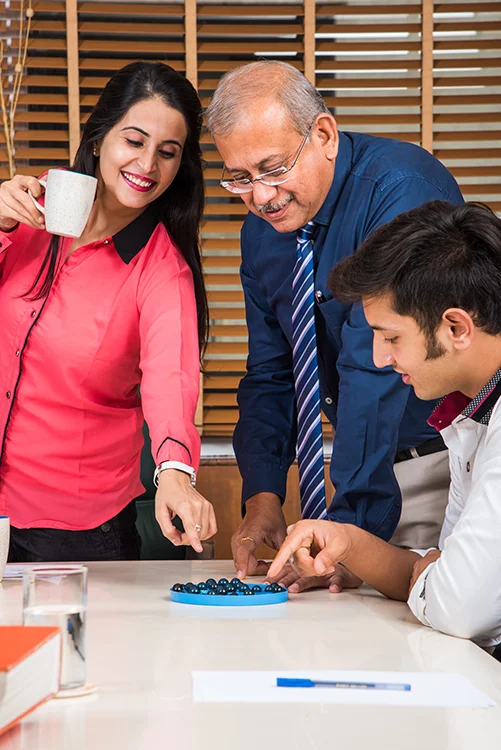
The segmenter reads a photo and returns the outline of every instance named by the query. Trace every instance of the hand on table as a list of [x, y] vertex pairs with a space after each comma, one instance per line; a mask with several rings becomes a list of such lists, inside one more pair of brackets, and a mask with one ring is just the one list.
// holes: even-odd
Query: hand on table
[[38, 198], [43, 193], [44, 189], [37, 179], [31, 176], [15, 175], [12, 179], [4, 182], [0, 186], [0, 229], [7, 231], [11, 230], [20, 222], [37, 229], [45, 229], [45, 219], [43, 214], [36, 208], [27, 191], [30, 190], [34, 197]]
[[[217, 531], [217, 527], [214, 509], [211, 503], [198, 493], [196, 489], [191, 485], [189, 475], [176, 469], [166, 469], [159, 474], [159, 483], [155, 498], [155, 510], [156, 518], [164, 535], [175, 545], [190, 545], [198, 552], [202, 552], [201, 541], [212, 537]], [[171, 523], [175, 515], [179, 516], [184, 526], [184, 534]], [[201, 530], [197, 531], [197, 524]]]
[[441, 551], [437, 549], [431, 550], [425, 555], [418, 560], [414, 564], [410, 583], [409, 588], [409, 595], [419, 577], [422, 573], [429, 565], [437, 560], [441, 555]]
[[286, 535], [286, 525], [278, 495], [263, 492], [253, 496], [246, 501], [246, 515], [232, 537], [231, 544], [237, 578], [243, 579], [249, 576], [266, 575], [270, 563], [256, 559], [255, 552], [258, 546], [263, 542], [273, 549], [278, 550]]
[[290, 564], [286, 564], [279, 574], [273, 577], [267, 576], [265, 583], [270, 583], [277, 582], [288, 588], [290, 593], [300, 593], [309, 589], [324, 588], [328, 588], [331, 593], [339, 593], [345, 589], [354, 588], [358, 588], [363, 582], [361, 579], [344, 566], [337, 564], [334, 568], [334, 572], [327, 575], [319, 576], [302, 576], [295, 566]]

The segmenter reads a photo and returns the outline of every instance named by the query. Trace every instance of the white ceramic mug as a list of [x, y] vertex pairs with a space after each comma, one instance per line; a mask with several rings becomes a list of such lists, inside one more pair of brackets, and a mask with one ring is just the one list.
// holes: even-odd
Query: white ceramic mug
[[45, 216], [45, 222], [47, 231], [52, 234], [76, 238], [81, 237], [91, 211], [97, 188], [97, 179], [92, 176], [61, 169], [49, 169], [46, 179], [39, 179], [40, 184], [45, 188], [45, 206], [41, 205], [33, 196], [29, 190], [28, 192], [35, 205]]
[[2, 579], [8, 555], [10, 534], [10, 521], [8, 517], [4, 516], [0, 516], [0, 582]]

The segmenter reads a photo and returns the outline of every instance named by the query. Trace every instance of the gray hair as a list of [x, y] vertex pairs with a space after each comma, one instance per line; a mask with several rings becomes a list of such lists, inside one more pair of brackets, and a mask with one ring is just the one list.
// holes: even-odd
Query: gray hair
[[305, 136], [315, 117], [322, 113], [329, 113], [327, 106], [319, 93], [311, 83], [292, 65], [279, 61], [266, 60], [240, 66], [225, 74], [219, 82], [206, 113], [206, 121], [208, 129], [212, 135], [228, 135], [234, 128], [248, 107], [258, 101], [274, 100], [283, 107], [291, 124], [301, 135]]

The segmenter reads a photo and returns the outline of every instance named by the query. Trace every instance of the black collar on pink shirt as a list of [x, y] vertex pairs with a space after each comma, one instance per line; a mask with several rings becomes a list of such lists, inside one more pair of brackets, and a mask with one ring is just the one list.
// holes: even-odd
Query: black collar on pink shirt
[[117, 252], [124, 263], [128, 264], [148, 242], [155, 229], [159, 222], [158, 213], [154, 204], [148, 208], [128, 225], [114, 235], [112, 239]]

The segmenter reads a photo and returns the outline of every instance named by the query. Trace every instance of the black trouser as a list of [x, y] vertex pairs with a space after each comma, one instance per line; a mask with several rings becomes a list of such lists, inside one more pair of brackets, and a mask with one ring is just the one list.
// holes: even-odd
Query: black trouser
[[8, 562], [67, 562], [129, 560], [138, 560], [140, 556], [141, 541], [135, 525], [136, 517], [135, 501], [131, 501], [118, 515], [94, 529], [77, 531], [46, 528], [37, 528], [19, 529], [11, 526]]

